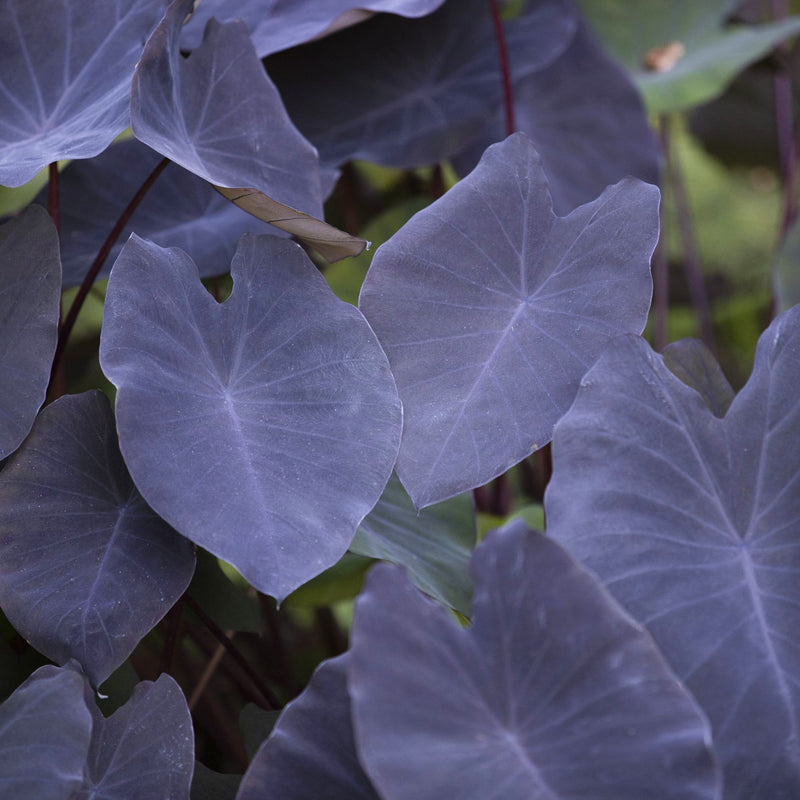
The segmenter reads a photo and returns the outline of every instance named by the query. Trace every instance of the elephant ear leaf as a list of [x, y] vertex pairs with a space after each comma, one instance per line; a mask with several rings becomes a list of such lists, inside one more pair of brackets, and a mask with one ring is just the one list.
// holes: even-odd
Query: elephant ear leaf
[[472, 556], [475, 585], [471, 628], [465, 629], [411, 586], [399, 567], [383, 564], [373, 567], [356, 605], [348, 665], [348, 681], [357, 754], [381, 797], [476, 800], [499, 796], [506, 800], [566, 800], [583, 796], [598, 800], [716, 800], [719, 796], [719, 778], [710, 748], [708, 724], [692, 697], [674, 677], [649, 635], [626, 614], [589, 573], [578, 565], [559, 545], [518, 520], [489, 535]]
[[39, 651], [61, 664], [74, 657], [97, 687], [127, 658], [139, 642], [167, 612], [188, 585], [196, 563], [191, 543], [173, 530], [148, 507], [132, 481], [120, 454], [112, 409], [103, 394], [93, 391], [59, 398], [40, 413], [29, 436], [0, 473], [0, 559], [5, 567], [0, 573], [0, 604], [12, 625]]
[[571, 405], [581, 378], [610, 339], [623, 332], [641, 333], [647, 317], [652, 289], [649, 263], [658, 235], [659, 189], [630, 177], [605, 190], [600, 197], [560, 219], [554, 213], [541, 161], [530, 140], [520, 133], [488, 148], [476, 169], [433, 204], [417, 214], [376, 252], [358, 301], [388, 356], [404, 408], [404, 434], [396, 471], [416, 506], [421, 508], [485, 483], [551, 440], [553, 426]]
[[350, 698], [347, 687], [347, 661], [350, 656], [346, 654], [325, 662], [318, 667], [303, 693], [284, 709], [271, 735], [261, 746], [253, 758], [235, 800], [257, 800], [269, 796], [279, 797], [283, 800], [309, 800], [323, 797], [327, 800], [380, 800], [359, 762], [354, 739]]
[[46, 211], [38, 206], [32, 206], [0, 227], [0, 387], [0, 459], [5, 458], [18, 447], [30, 430], [39, 409], [45, 399], [57, 340], [60, 309], [61, 273], [58, 234]]
[[316, 150], [297, 130], [285, 110], [279, 94], [255, 52], [243, 22], [221, 24], [212, 18], [207, 25], [202, 45], [185, 59], [179, 49], [181, 25], [193, 6], [192, 0], [175, 0], [147, 43], [134, 75], [131, 96], [131, 126], [136, 137], [157, 151], [215, 186], [247, 211], [303, 239], [332, 259], [359, 254], [367, 242], [345, 234], [322, 221], [321, 184]]
[[38, 669], [0, 705], [0, 774], [2, 778], [2, 796], [9, 798], [36, 798], [40, 800], [67, 800], [80, 795], [92, 731], [92, 717], [84, 699], [84, 680], [79, 670], [72, 665], [59, 668], [49, 665]]
[[712, 724], [715, 747], [725, 772], [726, 798], [800, 796], [800, 752], [796, 747], [800, 721], [800, 654], [794, 633], [800, 628], [800, 395], [800, 305], [777, 318], [759, 340], [752, 376], [724, 411], [708, 398], [728, 394], [707, 354], [681, 348], [682, 363], [694, 373], [693, 389], [667, 368], [667, 358], [654, 353], [641, 338], [625, 336], [613, 341], [586, 376], [573, 406], [557, 426], [553, 443], [554, 469], [545, 500], [549, 534], [560, 541], [605, 583], [614, 596], [651, 632], [671, 666], [701, 704]]
[[[231, 265], [233, 294], [221, 305], [207, 292], [190, 257], [178, 249], [166, 249], [132, 236], [112, 269], [101, 336], [100, 359], [105, 373], [117, 387], [116, 413], [121, 449], [136, 484], [149, 504], [180, 533], [235, 566], [257, 588], [280, 599], [342, 558], [364, 516], [375, 506], [389, 478], [397, 455], [403, 414], [386, 357], [365, 319], [355, 307], [336, 298], [313, 263], [297, 244], [271, 236], [243, 236]], [[142, 286], [159, 286], [159, 291], [143, 292]]]
[[131, 78], [142, 51], [142, 43], [160, 19], [165, 5], [163, 0], [126, 0], [122, 2], [107, 0], [5, 0], [0, 7], [0, 30], [3, 36], [0, 57], [0, 185], [22, 186], [49, 164], [59, 160], [89, 158], [102, 152], [130, 123], [129, 107]]
[[168, 674], [161, 674], [155, 682], [144, 681], [137, 684], [129, 701], [106, 719], [97, 707], [91, 690], [86, 686], [85, 699], [93, 718], [92, 735], [84, 778], [85, 797], [109, 798], [162, 797], [172, 800], [189, 800], [191, 779], [194, 766], [194, 736], [189, 708], [180, 687]]

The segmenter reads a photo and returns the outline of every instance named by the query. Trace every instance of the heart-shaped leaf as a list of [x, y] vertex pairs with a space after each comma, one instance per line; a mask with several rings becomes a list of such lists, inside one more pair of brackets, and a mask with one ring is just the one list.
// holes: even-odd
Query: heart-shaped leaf
[[547, 529], [600, 577], [621, 603], [648, 627], [672, 666], [711, 719], [716, 749], [725, 771], [726, 798], [791, 797], [800, 795], [800, 753], [796, 746], [800, 723], [800, 653], [795, 636], [800, 627], [800, 325], [800, 305], [775, 320], [760, 339], [752, 376], [721, 419], [708, 406], [705, 398], [676, 378], [642, 340], [626, 336], [612, 343], [585, 378], [572, 409], [557, 426], [553, 441], [554, 473], [546, 494]]
[[378, 796], [358, 760], [353, 735], [346, 672], [347, 654], [324, 662], [315, 672], [303, 693], [285, 708], [270, 737], [262, 745], [254, 757], [242, 782], [236, 800], [257, 800], [269, 796], [289, 800], [378, 800]]
[[[239, 238], [245, 233], [276, 233], [274, 228], [235, 208], [205, 181], [175, 164], [169, 164], [147, 193], [111, 251], [99, 276], [106, 277], [124, 242], [132, 231], [164, 247], [181, 247], [193, 257], [202, 277], [217, 275], [227, 271]], [[59, 176], [61, 255], [64, 287], [80, 285], [104, 241], [131, 199], [161, 159], [158, 153], [135, 139], [130, 139], [114, 145], [94, 159], [72, 162]], [[47, 205], [47, 188], [36, 197], [36, 203]]]
[[[136, 138], [217, 187], [235, 191], [230, 199], [249, 196], [252, 210], [267, 222], [280, 222], [283, 229], [302, 237], [310, 235], [316, 248], [328, 246], [335, 258], [359, 253], [366, 242], [346, 235], [322, 222], [322, 197], [316, 150], [300, 135], [285, 111], [280, 96], [254, 52], [244, 23], [234, 22], [222, 26], [215, 20], [209, 21], [202, 45], [187, 58], [182, 57], [179, 48], [181, 23], [192, 7], [192, 0], [175, 0], [145, 47], [133, 80], [131, 100], [131, 123]], [[253, 192], [268, 195], [253, 205]]]
[[179, 250], [166, 250], [133, 236], [111, 271], [99, 355], [105, 373], [118, 388], [116, 411], [121, 448], [135, 482], [153, 508], [181, 533], [232, 564], [257, 588], [281, 598], [341, 558], [362, 519], [375, 505], [390, 475], [397, 452], [402, 415], [389, 365], [372, 331], [357, 309], [335, 298], [320, 274], [298, 245], [271, 237], [243, 237], [232, 262], [233, 294], [219, 306], [201, 284], [192, 260]]
[[91, 743], [86, 764], [83, 797], [99, 800], [115, 800], [119, 798], [168, 798], [172, 800], [188, 800], [194, 764], [194, 737], [190, 713], [181, 689], [169, 675], [163, 674], [154, 682], [142, 682], [137, 685], [130, 700], [106, 719], [94, 702], [92, 691], [86, 686], [85, 701], [91, 712], [93, 720]]
[[387, 353], [404, 407], [403, 439], [396, 471], [418, 508], [485, 483], [549, 441], [554, 424], [570, 406], [581, 378], [608, 340], [623, 331], [641, 332], [651, 297], [649, 261], [658, 236], [658, 189], [633, 179], [624, 180], [565, 218], [555, 218], [539, 156], [526, 136], [519, 133], [488, 149], [475, 171], [414, 218], [377, 251], [361, 292], [360, 305]]
[[[503, 87], [495, 30], [486, 0], [451, 0], [435, 13], [419, 20], [405, 20], [385, 15], [314, 43], [281, 54], [269, 60], [267, 68], [280, 90], [292, 119], [319, 150], [322, 163], [336, 165], [357, 158], [392, 166], [404, 167], [436, 163], [455, 154], [475, 137], [475, 131], [503, 104]], [[527, 75], [553, 61], [564, 50], [576, 30], [575, 11], [562, 0], [541, 0], [528, 4], [520, 15], [507, 24], [506, 39], [515, 78]]]
[[164, 12], [165, 0], [66, 0], [56, 3], [46, 0], [5, 0], [0, 9], [0, 29], [2, 36], [0, 57], [0, 184], [19, 186], [29, 181], [47, 164], [62, 159], [86, 158], [101, 152], [129, 123], [129, 102], [130, 82], [145, 40]]
[[60, 664], [72, 658], [78, 660], [97, 687], [125, 660], [142, 637], [162, 618], [190, 582], [195, 564], [191, 543], [177, 534], [149, 509], [132, 483], [119, 452], [112, 411], [105, 396], [95, 391], [60, 398], [41, 412], [29, 436], [0, 474], [0, 604], [12, 625], [37, 649]]
[[84, 680], [79, 671], [70, 667], [58, 668], [48, 665], [36, 670], [0, 707], [0, 771], [2, 786], [0, 792], [4, 798], [35, 798], [39, 800], [71, 800], [81, 788], [92, 729], [92, 717], [84, 701]]
[[717, 798], [718, 788], [707, 723], [690, 695], [671, 674], [650, 637], [622, 611], [591, 575], [579, 567], [558, 545], [517, 521], [490, 535], [474, 554], [473, 569], [476, 585], [471, 629], [463, 630], [444, 610], [425, 600], [394, 565], [375, 566], [356, 605], [348, 672], [355, 738], [362, 765], [382, 797], [527, 800], [590, 797], [594, 800]]
[[[640, 94], [625, 71], [606, 54], [584, 22], [580, 22], [577, 31], [564, 52], [549, 66], [518, 78], [513, 85], [514, 110], [517, 129], [529, 136], [542, 157], [555, 212], [564, 216], [580, 205], [591, 201], [606, 187], [629, 175], [657, 185], [659, 178], [660, 148], [647, 120]], [[505, 127], [504, 112], [499, 108], [487, 130], [452, 161], [459, 174], [465, 174], [473, 168], [488, 145], [503, 138]]]
[[465, 494], [418, 512], [397, 477], [393, 474], [378, 503], [359, 528], [350, 547], [352, 552], [402, 565], [408, 569], [411, 578], [420, 590], [468, 616], [472, 587], [469, 571], [470, 557], [476, 542], [476, 524], [474, 506], [471, 495]]
[[29, 432], [38, 411], [45, 398], [57, 339], [60, 308], [61, 276], [58, 237], [53, 223], [43, 209], [35, 206], [0, 227], [0, 387], [0, 460], [14, 451]]
[[203, 0], [185, 26], [181, 40], [182, 47], [191, 50], [200, 44], [204, 27], [212, 17], [224, 22], [234, 18], [244, 20], [250, 31], [252, 40], [259, 57], [295, 46], [318, 36], [333, 28], [347, 14], [357, 9], [372, 12], [388, 12], [408, 17], [419, 17], [430, 13], [440, 6], [445, 0], [240, 0], [234, 7], [226, 0]]

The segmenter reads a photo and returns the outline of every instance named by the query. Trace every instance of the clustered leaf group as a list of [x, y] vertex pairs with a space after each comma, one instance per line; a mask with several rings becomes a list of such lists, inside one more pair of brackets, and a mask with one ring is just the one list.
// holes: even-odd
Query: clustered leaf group
[[[0, 797], [197, 798], [219, 777], [195, 765], [191, 715], [180, 686], [168, 675], [139, 683], [129, 701], [106, 718], [95, 693], [180, 598], [209, 554], [233, 565], [253, 589], [281, 601], [352, 553], [378, 560], [355, 604], [349, 651], [320, 665], [305, 690], [287, 706], [230, 798], [260, 798], [504, 798], [791, 798], [800, 791], [800, 305], [778, 316], [761, 337], [750, 381], [736, 396], [710, 352], [687, 340], [656, 354], [642, 337], [652, 296], [650, 261], [659, 236], [658, 148], [631, 77], [605, 51], [571, 0], [503, 4], [512, 106], [506, 103], [492, 5], [482, 0], [253, 0], [232, 4], [189, 0], [6, 0], [0, 8], [0, 184], [18, 187], [58, 160], [72, 160], [59, 177], [59, 227], [47, 212], [48, 192], [0, 227], [0, 547], [0, 608], [16, 632], [56, 665], [37, 669], [0, 707]], [[374, 255], [356, 306], [336, 298], [309, 253], [331, 261], [359, 253], [367, 243], [324, 222], [323, 201], [355, 158], [406, 170], [448, 160], [463, 178], [399, 229]], [[113, 406], [97, 389], [56, 398], [61, 290], [108, 276], [98, 361], [115, 390]], [[553, 476], [545, 496], [547, 537], [514, 518], [475, 547], [475, 514], [468, 494], [553, 440]], [[92, 259], [147, 176], [156, 180], [104, 261]], [[798, 28], [791, 21], [750, 31], [750, 59]], [[229, 273], [234, 286], [223, 303], [201, 281]], [[673, 78], [639, 78], [658, 98]], [[519, 132], [503, 136], [510, 111]], [[111, 143], [128, 126], [134, 137]]]

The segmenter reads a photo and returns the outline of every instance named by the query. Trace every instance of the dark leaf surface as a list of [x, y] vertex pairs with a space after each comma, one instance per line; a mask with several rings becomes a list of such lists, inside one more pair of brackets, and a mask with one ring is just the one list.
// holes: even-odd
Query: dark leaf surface
[[626, 336], [613, 343], [587, 375], [573, 407], [557, 427], [553, 442], [554, 474], [546, 495], [548, 530], [595, 572], [628, 610], [650, 629], [666, 658], [703, 707], [713, 726], [715, 747], [725, 770], [726, 798], [792, 798], [800, 794], [800, 752], [797, 747], [800, 724], [800, 612], [800, 346], [800, 306], [776, 319], [760, 339], [752, 376], [721, 419], [713, 414], [703, 398], [673, 375], [641, 339]]
[[540, 159], [525, 135], [517, 134], [488, 149], [476, 170], [412, 220], [377, 251], [361, 292], [360, 305], [387, 353], [404, 407], [403, 440], [396, 471], [417, 507], [428, 505], [487, 482], [550, 440], [553, 425], [572, 403], [580, 379], [609, 339], [624, 331], [641, 332], [651, 297], [649, 262], [658, 234], [658, 189], [633, 179], [624, 180], [563, 219], [554, 216]]
[[95, 391], [60, 398], [41, 412], [28, 438], [0, 474], [0, 605], [15, 628], [41, 652], [61, 664], [75, 657], [97, 687], [124, 661], [142, 637], [161, 619], [190, 582], [195, 563], [191, 545], [152, 512], [132, 483], [119, 452], [111, 407], [104, 395]]
[[223, 22], [234, 18], [244, 20], [248, 27], [255, 49], [260, 57], [306, 42], [330, 29], [345, 14], [356, 9], [377, 12], [388, 12], [408, 17], [418, 17], [428, 14], [440, 6], [445, 0], [241, 0], [233, 8], [227, 0], [203, 0], [183, 32], [181, 42], [184, 49], [192, 49], [200, 44], [204, 27], [212, 16]]
[[83, 773], [90, 742], [92, 719], [83, 697], [84, 680], [80, 672], [70, 667], [58, 668], [49, 665], [40, 668], [0, 706], [0, 798], [11, 800], [34, 798], [38, 800], [72, 800], [83, 781]]
[[396, 566], [375, 566], [356, 605], [348, 677], [357, 749], [365, 769], [383, 798], [458, 798], [462, 800], [610, 799], [717, 798], [717, 777], [710, 749], [708, 726], [691, 697], [672, 676], [650, 637], [621, 610], [605, 591], [556, 544], [517, 521], [490, 535], [474, 554], [473, 569], [476, 586], [471, 629], [462, 629], [442, 610], [420, 596]]
[[270, 737], [257, 752], [242, 782], [237, 800], [260, 800], [266, 796], [286, 800], [378, 800], [378, 796], [360, 765], [354, 744], [346, 672], [348, 655], [325, 661], [317, 670], [303, 693], [285, 708]]
[[[100, 273], [100, 278], [107, 277], [112, 264], [132, 231], [164, 247], [179, 247], [191, 254], [203, 278], [227, 272], [239, 238], [245, 233], [275, 233], [275, 229], [236, 208], [202, 179], [175, 164], [170, 164], [148, 192], [119, 238]], [[134, 139], [113, 145], [97, 158], [73, 163], [60, 173], [60, 235], [64, 287], [80, 285], [109, 232], [134, 195], [162, 157], [152, 149]], [[37, 196], [36, 203], [47, 206], [47, 188]]]
[[221, 306], [204, 290], [191, 259], [179, 250], [164, 250], [133, 236], [116, 262], [109, 283], [100, 352], [102, 368], [118, 389], [116, 413], [122, 451], [135, 482], [149, 503], [181, 533], [234, 565], [256, 587], [280, 599], [342, 557], [360, 522], [380, 498], [396, 457], [401, 424], [400, 404], [386, 359], [371, 330], [357, 309], [335, 298], [318, 271], [297, 245], [270, 237], [245, 236], [230, 266], [235, 285], [231, 297]]
[[57, 339], [60, 304], [61, 276], [57, 234], [54, 225], [45, 211], [37, 207], [28, 210], [0, 227], [0, 388], [0, 460], [16, 449], [30, 430], [39, 408], [44, 401]]
[[[382, 16], [312, 44], [282, 54], [268, 61], [268, 69], [280, 90], [292, 119], [319, 150], [322, 163], [336, 165], [355, 158], [400, 167], [430, 164], [452, 156], [474, 138], [476, 129], [502, 105], [503, 93], [496, 38], [488, 4], [483, 0], [451, 0], [435, 13], [420, 20], [405, 20], [390, 16]], [[564, 50], [575, 31], [576, 19], [572, 9], [561, 0], [528, 3], [523, 13], [506, 26], [507, 45], [515, 77], [522, 77], [550, 63]]]
[[[595, 198], [608, 186], [629, 175], [658, 185], [660, 149], [647, 120], [639, 92], [623, 69], [605, 53], [585, 23], [581, 23], [566, 50], [550, 66], [526, 75], [515, 81], [513, 89], [516, 128], [527, 134], [542, 157], [555, 212], [564, 215]], [[454, 160], [454, 166], [463, 174], [472, 169], [488, 145], [503, 138], [505, 122], [503, 112], [499, 109], [487, 130]]]
[[[182, 21], [192, 6], [191, 0], [176, 0], [148, 42], [134, 76], [131, 98], [131, 124], [136, 137], [171, 160], [218, 187], [235, 191], [229, 199], [263, 193], [261, 219], [279, 221], [283, 230], [324, 241], [327, 237], [346, 252], [349, 246], [359, 253], [364, 242], [350, 239], [322, 221], [322, 192], [316, 151], [297, 130], [283, 107], [281, 98], [254, 51], [244, 24], [238, 21], [222, 25], [215, 20], [209, 21], [202, 45], [187, 59], [181, 56], [178, 45]], [[258, 207], [246, 210], [256, 214]]]
[[92, 712], [93, 721], [92, 736], [87, 762], [83, 796], [98, 800], [188, 800], [194, 764], [194, 737], [190, 713], [181, 689], [169, 675], [163, 674], [154, 682], [142, 682], [137, 685], [130, 700], [107, 719], [94, 704], [92, 691], [86, 688], [86, 702]]
[[471, 495], [464, 494], [418, 512], [397, 477], [393, 474], [378, 503], [359, 528], [350, 548], [352, 552], [402, 565], [408, 569], [411, 578], [422, 591], [468, 616], [472, 587], [469, 566], [470, 557], [476, 542], [476, 525], [474, 505]]
[[183, 59], [177, 46], [181, 23], [192, 2], [176, 2], [149, 40], [134, 77], [131, 102], [132, 127], [136, 138], [212, 184], [230, 187], [251, 186], [265, 192], [278, 201], [319, 217], [321, 210], [321, 195], [316, 155], [310, 144], [298, 133], [283, 108], [279, 95], [252, 49], [244, 24], [209, 22], [202, 46]]
[[5, 0], [0, 7], [0, 184], [17, 187], [32, 179], [42, 168], [59, 159], [87, 158], [101, 152], [129, 123], [129, 102], [130, 82], [145, 41], [164, 11], [166, 0]]

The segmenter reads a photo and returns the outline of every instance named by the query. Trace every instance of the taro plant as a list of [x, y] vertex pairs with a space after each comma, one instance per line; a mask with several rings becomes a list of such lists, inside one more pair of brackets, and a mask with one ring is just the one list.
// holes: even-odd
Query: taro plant
[[[751, 376], [737, 394], [714, 356], [713, 304], [698, 267], [673, 134], [677, 114], [719, 96], [734, 77], [775, 48], [786, 58], [800, 19], [756, 3], [533, 0], [256, 0], [235, 4], [212, 0], [6, 0], [0, 7], [0, 179], [11, 214], [0, 227], [0, 689], [0, 798], [464, 799], [795, 798], [800, 794], [800, 323], [792, 249], [795, 163], [789, 69], [774, 68], [785, 199], [774, 317], [758, 339]], [[671, 310], [660, 182], [679, 219], [686, 280], [704, 340], [664, 341]]]

